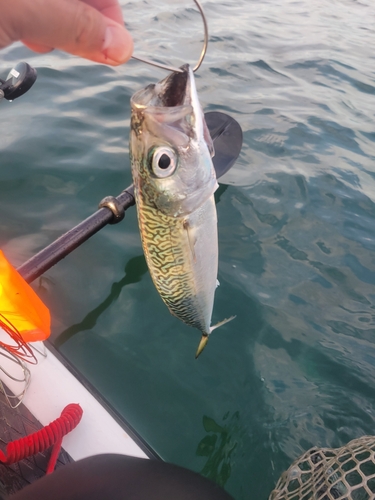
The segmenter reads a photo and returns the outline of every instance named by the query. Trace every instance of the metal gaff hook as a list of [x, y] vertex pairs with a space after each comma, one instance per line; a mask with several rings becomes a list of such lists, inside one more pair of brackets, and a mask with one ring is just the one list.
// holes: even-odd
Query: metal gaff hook
[[[204, 41], [202, 50], [198, 61], [196, 65], [193, 69], [193, 72], [196, 72], [198, 70], [202, 63], [206, 53], [208, 44], [208, 27], [207, 22], [202, 6], [198, 0], [194, 0], [194, 4], [195, 3], [201, 15], [203, 21], [204, 27]], [[178, 72], [182, 73], [183, 71], [179, 68], [171, 66], [160, 64], [147, 59], [140, 58], [133, 55], [132, 58], [150, 65], [164, 69], [169, 71]]]

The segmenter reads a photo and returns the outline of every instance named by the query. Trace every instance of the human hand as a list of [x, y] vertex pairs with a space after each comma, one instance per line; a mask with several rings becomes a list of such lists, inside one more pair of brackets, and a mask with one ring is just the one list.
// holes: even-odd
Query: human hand
[[57, 49], [101, 63], [116, 65], [126, 62], [131, 56], [133, 49], [133, 43], [130, 33], [124, 28], [122, 13], [118, 0], [0, 0], [0, 49], [20, 40], [27, 46], [36, 52], [45, 53]]

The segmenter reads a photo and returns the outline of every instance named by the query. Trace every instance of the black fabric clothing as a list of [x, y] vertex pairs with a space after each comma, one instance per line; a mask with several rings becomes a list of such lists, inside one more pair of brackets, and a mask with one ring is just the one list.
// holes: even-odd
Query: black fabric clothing
[[38, 480], [15, 494], [10, 496], [8, 500], [233, 500], [231, 496], [216, 484], [198, 474], [178, 466], [173, 465], [157, 460], [145, 459], [113, 454], [104, 454], [87, 458], [61, 467], [52, 473]]

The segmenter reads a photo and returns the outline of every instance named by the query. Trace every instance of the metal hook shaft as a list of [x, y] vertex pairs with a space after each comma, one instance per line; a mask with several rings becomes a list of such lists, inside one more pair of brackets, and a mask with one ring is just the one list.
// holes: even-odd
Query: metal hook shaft
[[195, 3], [201, 15], [203, 21], [204, 27], [204, 42], [200, 56], [200, 57], [196, 65], [193, 70], [193, 73], [197, 71], [201, 65], [204, 59], [207, 50], [208, 42], [208, 26], [205, 14], [201, 5], [198, 0], [194, 0]]
[[[198, 61], [196, 65], [193, 70], [193, 73], [197, 71], [201, 65], [204, 59], [207, 50], [208, 42], [208, 27], [206, 17], [203, 10], [202, 6], [198, 0], [193, 0], [197, 7], [201, 15], [203, 21], [204, 27], [204, 41], [202, 50]], [[150, 65], [170, 71], [183, 73], [183, 71], [179, 68], [167, 65], [157, 63], [148, 59], [141, 58], [133, 55], [132, 58]]]
[[141, 58], [133, 55], [132, 58], [133, 59], [143, 62], [147, 64], [170, 71], [175, 72], [184, 73], [182, 72], [184, 71], [179, 68], [171, 66], [160, 64], [152, 61], [148, 59]]

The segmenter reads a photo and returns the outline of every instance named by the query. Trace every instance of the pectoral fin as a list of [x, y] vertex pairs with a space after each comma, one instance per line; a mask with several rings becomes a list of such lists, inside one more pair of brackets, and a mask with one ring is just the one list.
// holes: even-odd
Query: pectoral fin
[[189, 247], [192, 254], [194, 264], [195, 262], [196, 264], [195, 246], [196, 240], [193, 235], [188, 220], [185, 220], [183, 224], [184, 229], [187, 231], [187, 236], [189, 244]]

